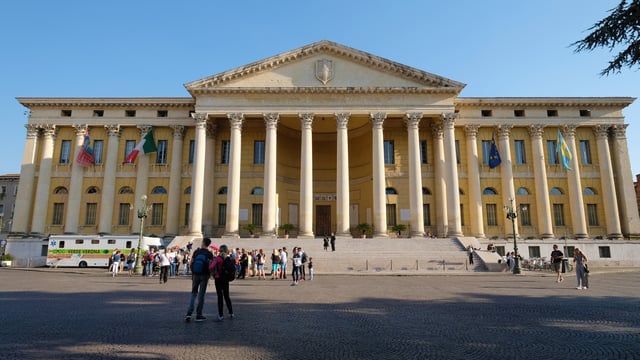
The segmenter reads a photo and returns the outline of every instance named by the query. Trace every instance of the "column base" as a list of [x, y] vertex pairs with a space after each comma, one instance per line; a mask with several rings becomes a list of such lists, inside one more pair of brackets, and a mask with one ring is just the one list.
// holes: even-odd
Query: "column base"
[[239, 238], [239, 234], [237, 233], [226, 233], [222, 235], [221, 238], [225, 239], [235, 239]]
[[389, 238], [388, 234], [382, 233], [378, 233], [380, 234], [375, 234], [371, 237], [376, 238]]
[[611, 233], [613, 234], [608, 234], [606, 235], [607, 239], [622, 239], [623, 237], [621, 233]]
[[544, 233], [539, 235], [540, 238], [543, 239], [555, 238], [555, 235], [552, 233]]
[[574, 237], [577, 239], [581, 239], [588, 238], [588, 234], [574, 234]]

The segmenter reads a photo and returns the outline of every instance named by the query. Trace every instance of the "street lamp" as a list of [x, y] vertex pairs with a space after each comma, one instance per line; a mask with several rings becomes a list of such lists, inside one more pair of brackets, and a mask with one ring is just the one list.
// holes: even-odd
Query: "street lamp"
[[519, 264], [519, 258], [517, 244], [517, 240], [516, 227], [515, 223], [517, 216], [514, 205], [514, 199], [509, 199], [511, 203], [510, 206], [505, 206], [504, 209], [507, 213], [507, 219], [511, 220], [513, 229], [514, 253], [514, 265], [513, 274], [521, 274], [521, 270]]
[[141, 253], [141, 249], [143, 241], [144, 221], [148, 214], [149, 208], [147, 205], [147, 195], [141, 196], [142, 203], [142, 207], [137, 210], [137, 216], [140, 220], [139, 237], [139, 241], [137, 251], [136, 262], [134, 270], [135, 274], [142, 274]]

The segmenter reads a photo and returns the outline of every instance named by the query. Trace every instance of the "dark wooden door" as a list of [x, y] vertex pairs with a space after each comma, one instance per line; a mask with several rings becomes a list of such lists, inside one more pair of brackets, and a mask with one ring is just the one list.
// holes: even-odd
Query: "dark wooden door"
[[316, 224], [315, 235], [318, 236], [331, 235], [331, 205], [316, 205]]

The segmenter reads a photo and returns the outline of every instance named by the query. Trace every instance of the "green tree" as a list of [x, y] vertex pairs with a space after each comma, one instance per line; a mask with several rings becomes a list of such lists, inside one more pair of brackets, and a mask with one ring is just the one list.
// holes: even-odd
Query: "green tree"
[[597, 48], [606, 48], [611, 52], [617, 49], [623, 49], [610, 61], [608, 66], [600, 72], [600, 75], [607, 76], [612, 73], [620, 73], [623, 67], [632, 67], [640, 64], [640, 0], [631, 0], [633, 1], [622, 0], [618, 6], [609, 10], [610, 15], [599, 21], [587, 30], [592, 32], [583, 39], [572, 44], [571, 46], [575, 47], [575, 52], [591, 51]]

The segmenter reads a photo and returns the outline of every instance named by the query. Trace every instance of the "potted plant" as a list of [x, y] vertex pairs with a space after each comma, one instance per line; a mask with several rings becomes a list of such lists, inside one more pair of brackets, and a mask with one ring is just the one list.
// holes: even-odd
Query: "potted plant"
[[366, 223], [359, 223], [357, 227], [360, 231], [361, 232], [361, 236], [362, 238], [366, 238], [366, 233], [370, 231], [371, 231], [372, 227], [370, 224]]
[[392, 229], [397, 235], [399, 237], [401, 236], [401, 232], [406, 230], [406, 225], [399, 223], [394, 225], [393, 225]]
[[283, 224], [279, 226], [279, 229], [284, 231], [284, 237], [287, 238], [289, 237], [289, 232], [295, 228], [294, 225], [290, 224]]
[[12, 262], [14, 259], [13, 255], [12, 255], [8, 253], [2, 256], [2, 260], [1, 265], [4, 267], [8, 267], [12, 266]]
[[256, 230], [256, 226], [254, 224], [250, 223], [243, 228], [248, 231], [249, 231], [250, 235], [250, 237], [254, 238], [254, 234]]

